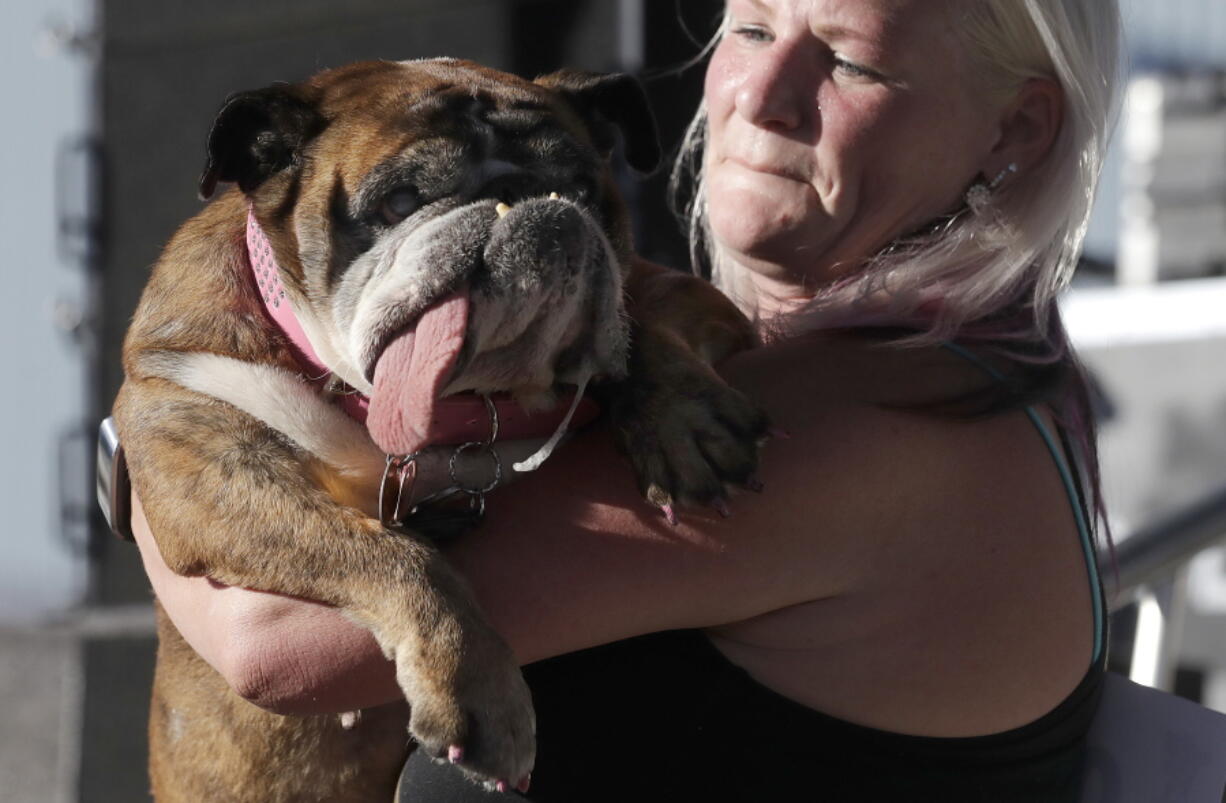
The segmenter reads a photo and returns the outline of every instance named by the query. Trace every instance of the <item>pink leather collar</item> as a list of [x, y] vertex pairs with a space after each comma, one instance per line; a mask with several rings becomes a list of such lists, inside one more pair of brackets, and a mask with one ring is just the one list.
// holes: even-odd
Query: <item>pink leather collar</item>
[[[290, 346], [306, 377], [322, 386], [332, 374], [313, 348], [293, 310], [281, 281], [279, 267], [267, 236], [249, 207], [246, 230], [248, 260], [257, 289], [268, 317], [290, 342]], [[438, 444], [456, 444], [485, 439], [489, 434], [490, 420], [483, 399], [472, 393], [441, 398], [436, 405]], [[500, 438], [507, 440], [550, 437], [564, 420], [574, 396], [562, 399], [556, 408], [528, 414], [507, 395], [497, 395], [492, 398], [498, 413]], [[370, 398], [355, 391], [338, 397], [340, 405], [354, 419], [365, 424]], [[587, 397], [581, 399], [569, 424], [569, 429], [576, 429], [594, 420], [599, 413], [599, 406]]]

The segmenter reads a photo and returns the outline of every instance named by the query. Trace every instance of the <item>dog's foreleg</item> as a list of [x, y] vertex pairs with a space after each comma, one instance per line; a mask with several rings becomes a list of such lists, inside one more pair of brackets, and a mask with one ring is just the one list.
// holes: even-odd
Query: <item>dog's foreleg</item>
[[758, 407], [719, 377], [714, 366], [734, 353], [753, 347], [757, 341], [752, 325], [717, 289], [697, 277], [664, 268], [637, 260], [627, 282], [628, 312], [632, 319], [632, 335], [627, 378], [604, 388], [616, 441], [631, 461], [644, 496], [674, 522], [676, 502], [697, 502], [724, 511], [727, 485], [756, 488], [757, 449], [767, 433], [767, 418]]
[[534, 723], [529, 693], [508, 647], [486, 623], [468, 589], [438, 552], [424, 540], [389, 529], [357, 510], [339, 504], [311, 479], [313, 458], [283, 436], [234, 407], [157, 379], [125, 384], [115, 410], [133, 479], [165, 562], [178, 574], [211, 577], [222, 583], [312, 599], [334, 605], [370, 629], [387, 655], [396, 662], [398, 679], [412, 708], [410, 731], [431, 754], [453, 757], [478, 778], [515, 782], [529, 774], [534, 756]]

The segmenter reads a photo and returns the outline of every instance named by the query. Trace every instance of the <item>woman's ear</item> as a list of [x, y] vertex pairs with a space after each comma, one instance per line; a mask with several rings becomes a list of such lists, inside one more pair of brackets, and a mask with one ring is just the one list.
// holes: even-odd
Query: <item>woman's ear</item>
[[1064, 115], [1064, 91], [1056, 80], [1047, 78], [1034, 78], [1026, 81], [1013, 99], [1001, 113], [999, 138], [984, 163], [982, 173], [990, 179], [1015, 164], [1017, 172], [1025, 172], [1043, 162], [1052, 148], [1062, 128]]

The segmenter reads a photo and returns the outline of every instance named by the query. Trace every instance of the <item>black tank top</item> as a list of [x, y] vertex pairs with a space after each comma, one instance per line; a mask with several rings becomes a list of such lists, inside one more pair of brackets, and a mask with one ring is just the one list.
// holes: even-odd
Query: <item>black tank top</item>
[[[538, 759], [527, 799], [547, 803], [722, 801], [728, 803], [770, 803], [774, 801], [890, 801], [958, 803], [1074, 803], [1078, 800], [1085, 736], [1096, 709], [1104, 668], [1101, 654], [1074, 692], [1055, 709], [1030, 725], [1003, 733], [971, 738], [934, 738], [907, 736], [858, 726], [802, 706], [767, 689], [727, 660], [700, 631], [671, 631], [638, 637], [550, 659], [524, 668], [538, 712]], [[462, 778], [455, 769], [415, 754], [406, 768], [402, 799], [416, 803], [491, 803], [503, 796], [488, 793]]]

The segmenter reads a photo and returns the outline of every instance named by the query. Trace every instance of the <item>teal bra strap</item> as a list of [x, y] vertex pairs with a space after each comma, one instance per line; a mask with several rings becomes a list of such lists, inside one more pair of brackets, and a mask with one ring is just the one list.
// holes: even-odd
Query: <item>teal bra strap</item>
[[[1092, 594], [1094, 629], [1093, 663], [1097, 663], [1105, 648], [1105, 617], [1103, 607], [1103, 596], [1086, 508], [1071, 471], [1055, 438], [1033, 406], [1026, 406], [1025, 412], [1042, 437], [1056, 465], [1072, 507], [1086, 562]], [[956, 344], [947, 342], [942, 344], [948, 350], [980, 368], [998, 381], [1004, 381], [1004, 377], [990, 365], [968, 350]]]

